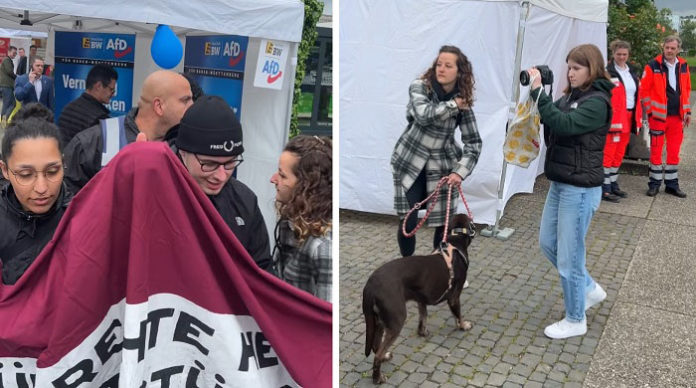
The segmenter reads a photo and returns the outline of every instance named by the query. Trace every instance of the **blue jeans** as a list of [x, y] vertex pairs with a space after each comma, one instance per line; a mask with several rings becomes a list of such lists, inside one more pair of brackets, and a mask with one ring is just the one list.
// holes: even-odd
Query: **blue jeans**
[[15, 99], [13, 88], [5, 87], [0, 87], [1, 94], [3, 103], [1, 112], [1, 116], [4, 118], [8, 117], [14, 108], [16, 104]]
[[582, 321], [585, 317], [585, 294], [595, 288], [595, 282], [589, 274], [586, 268], [586, 255], [585, 238], [593, 215], [598, 208], [601, 200], [602, 186], [587, 188], [552, 181], [546, 200], [542, 216], [539, 239], [541, 250], [549, 260], [558, 270], [563, 291], [566, 314], [566, 319], [573, 322]]

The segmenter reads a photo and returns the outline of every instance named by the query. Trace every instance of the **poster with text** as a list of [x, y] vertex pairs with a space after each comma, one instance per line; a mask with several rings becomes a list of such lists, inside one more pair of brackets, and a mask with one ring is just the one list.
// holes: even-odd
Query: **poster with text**
[[186, 38], [184, 72], [190, 75], [199, 85], [207, 95], [216, 95], [225, 99], [235, 112], [237, 117], [241, 119], [241, 107], [243, 82], [248, 43], [248, 37], [231, 35], [211, 35], [209, 36], [190, 36]]
[[135, 34], [118, 34], [56, 31], [55, 36], [55, 70], [54, 74], [55, 94], [55, 116], [57, 121], [64, 106], [79, 97], [86, 89], [86, 78], [91, 68], [97, 64], [106, 64], [112, 66], [118, 75], [115, 91], [107, 107], [111, 112], [112, 117], [124, 115], [131, 109], [133, 89], [133, 73], [135, 53]]
[[284, 74], [283, 70], [285, 67], [288, 55], [289, 45], [284, 42], [269, 40], [261, 40], [261, 41], [254, 82], [254, 86], [257, 87], [279, 90], [282, 88]]

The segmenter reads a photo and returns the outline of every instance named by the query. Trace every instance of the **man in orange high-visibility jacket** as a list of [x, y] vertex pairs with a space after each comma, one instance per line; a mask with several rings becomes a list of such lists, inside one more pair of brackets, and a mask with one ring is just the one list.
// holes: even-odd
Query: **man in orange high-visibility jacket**
[[[646, 65], [640, 85], [639, 93], [644, 110], [648, 117], [651, 138], [650, 149], [650, 169], [647, 196], [654, 196], [658, 193], [663, 179], [665, 183], [665, 192], [684, 199], [687, 195], [679, 188], [678, 175], [679, 153], [683, 138], [683, 129], [690, 124], [691, 116], [689, 97], [691, 87], [689, 69], [685, 60], [677, 56], [681, 46], [681, 40], [677, 36], [671, 35], [664, 39], [662, 54], [657, 56]], [[666, 143], [667, 153], [666, 164], [663, 171], [662, 158], [663, 143]]]

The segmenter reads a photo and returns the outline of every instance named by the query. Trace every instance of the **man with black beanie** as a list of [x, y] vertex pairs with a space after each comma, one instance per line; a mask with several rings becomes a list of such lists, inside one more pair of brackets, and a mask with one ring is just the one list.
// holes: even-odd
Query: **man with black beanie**
[[272, 263], [267, 229], [259, 207], [256, 195], [244, 184], [232, 177], [235, 168], [242, 163], [243, 143], [242, 127], [234, 112], [221, 97], [207, 95], [201, 97], [188, 109], [181, 120], [175, 143], [172, 147], [194, 179], [209, 198], [232, 231], [259, 267], [270, 272]]

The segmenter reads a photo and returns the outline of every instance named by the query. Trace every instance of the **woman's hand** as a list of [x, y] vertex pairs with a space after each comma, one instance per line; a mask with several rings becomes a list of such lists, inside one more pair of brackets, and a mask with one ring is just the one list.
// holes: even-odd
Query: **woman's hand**
[[533, 67], [527, 70], [527, 71], [530, 77], [533, 81], [531, 85], [531, 90], [533, 90], [537, 88], [542, 86], [541, 76], [539, 70], [535, 67]]
[[448, 175], [448, 184], [458, 185], [461, 184], [462, 180], [462, 177], [458, 174], [453, 172]]
[[459, 110], [463, 110], [468, 108], [468, 106], [465, 101], [463, 97], [458, 96], [454, 98], [454, 100], [457, 105]]

